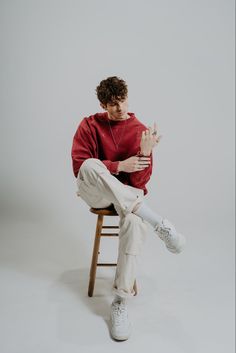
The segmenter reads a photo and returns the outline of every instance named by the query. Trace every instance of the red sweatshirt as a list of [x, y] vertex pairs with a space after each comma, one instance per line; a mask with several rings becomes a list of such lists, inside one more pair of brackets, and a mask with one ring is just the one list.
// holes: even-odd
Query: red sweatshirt
[[[108, 119], [108, 112], [103, 113], [97, 113], [88, 117], [84, 117], [80, 123], [74, 136], [71, 154], [74, 174], [77, 177], [78, 172], [84, 160], [91, 158], [96, 158], [101, 160], [110, 172], [112, 174], [123, 183], [144, 190], [144, 196], [148, 192], [145, 185], [149, 180], [152, 173], [153, 160], [151, 152], [151, 164], [143, 170], [130, 173], [117, 171], [119, 161], [124, 160], [132, 156], [138, 155], [140, 151], [140, 143], [142, 131], [146, 130], [148, 128], [139, 121], [133, 113], [127, 113], [130, 117], [125, 120], [116, 121]], [[115, 143], [119, 145], [117, 150]]]

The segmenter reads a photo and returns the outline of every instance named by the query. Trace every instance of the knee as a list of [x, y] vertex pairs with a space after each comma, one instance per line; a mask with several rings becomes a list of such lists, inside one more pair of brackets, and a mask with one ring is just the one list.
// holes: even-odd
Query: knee
[[77, 178], [78, 178], [82, 180], [86, 180], [92, 183], [93, 184], [97, 182], [97, 179], [98, 175], [108, 171], [108, 170], [105, 165], [102, 161], [96, 158], [87, 158], [82, 164], [79, 171]]
[[96, 171], [100, 172], [102, 170], [107, 169], [103, 162], [100, 160], [96, 158], [87, 158], [82, 164], [80, 168], [80, 172], [83, 173], [87, 174], [92, 172]]
[[85, 160], [82, 164], [80, 168], [81, 171], [83, 172], [89, 170], [94, 169], [94, 166], [99, 162], [101, 161], [95, 158], [89, 158]]

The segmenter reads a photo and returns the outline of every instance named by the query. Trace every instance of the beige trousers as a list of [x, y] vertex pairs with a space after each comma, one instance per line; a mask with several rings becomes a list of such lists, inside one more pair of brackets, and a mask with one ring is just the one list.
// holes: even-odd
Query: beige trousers
[[137, 255], [139, 255], [146, 238], [147, 232], [147, 222], [132, 212], [136, 204], [143, 200], [144, 196], [143, 190], [124, 184], [114, 177], [106, 167], [99, 159], [93, 158], [89, 158], [84, 161], [80, 168], [77, 178], [78, 191], [77, 195], [81, 197], [90, 207], [100, 208], [107, 207], [113, 203], [119, 217], [119, 243], [117, 264], [115, 278], [112, 290], [113, 294], [117, 294], [122, 297], [128, 298], [134, 295], [133, 285], [136, 278], [137, 262]]

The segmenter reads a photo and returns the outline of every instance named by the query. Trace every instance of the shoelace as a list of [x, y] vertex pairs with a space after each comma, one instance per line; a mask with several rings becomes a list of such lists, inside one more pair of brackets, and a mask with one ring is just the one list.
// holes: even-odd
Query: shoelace
[[168, 245], [172, 245], [171, 242], [172, 240], [170, 232], [171, 232], [171, 228], [168, 227], [163, 224], [163, 226], [159, 226], [156, 228], [160, 234], [161, 239], [164, 240], [167, 244]]
[[121, 325], [126, 319], [126, 315], [124, 315], [126, 311], [125, 308], [125, 307], [122, 303], [116, 302], [118, 303], [113, 303], [113, 314], [114, 312], [113, 318], [115, 318], [116, 325]]

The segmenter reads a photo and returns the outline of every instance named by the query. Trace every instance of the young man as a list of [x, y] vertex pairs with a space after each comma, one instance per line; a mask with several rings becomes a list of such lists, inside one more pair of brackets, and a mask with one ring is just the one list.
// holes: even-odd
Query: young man
[[110, 320], [112, 337], [117, 340], [125, 340], [129, 338], [131, 330], [131, 325], [128, 317], [127, 302], [134, 294], [133, 286], [136, 277], [137, 257], [140, 253], [146, 236], [148, 223], [152, 226], [154, 231], [165, 243], [167, 249], [173, 253], [181, 252], [185, 244], [185, 239], [182, 235], [177, 233], [173, 225], [167, 220], [151, 210], [144, 201], [144, 196], [148, 193], [146, 185], [151, 176], [153, 164], [152, 149], [158, 144], [161, 136], [157, 135], [156, 125], [148, 128], [138, 120], [134, 113], [128, 112], [128, 89], [125, 81], [114, 76], [101, 81], [96, 90], [97, 97], [104, 112], [91, 115], [82, 119], [74, 136], [71, 154], [74, 174], [77, 179], [78, 190], [77, 194], [91, 207], [100, 208], [114, 206], [119, 216], [119, 242], [118, 257], [115, 278], [113, 286], [114, 299], [111, 305]]

